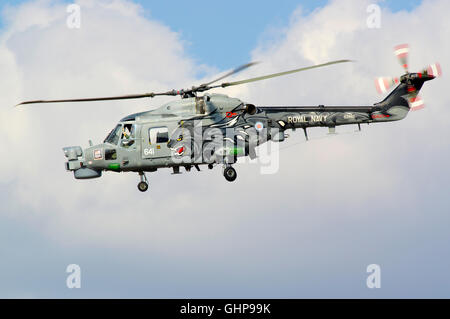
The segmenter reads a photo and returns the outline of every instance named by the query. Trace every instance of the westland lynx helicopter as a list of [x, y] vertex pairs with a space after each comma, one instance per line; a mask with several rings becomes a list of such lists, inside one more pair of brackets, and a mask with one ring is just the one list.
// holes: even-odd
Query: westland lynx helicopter
[[328, 127], [332, 134], [338, 125], [358, 125], [359, 130], [362, 123], [382, 123], [400, 120], [406, 117], [409, 111], [423, 108], [424, 104], [418, 94], [424, 82], [441, 75], [440, 65], [435, 63], [418, 73], [408, 73], [407, 59], [409, 48], [406, 44], [395, 47], [395, 52], [406, 73], [399, 78], [379, 78], [374, 81], [379, 93], [385, 93], [397, 83], [397, 87], [383, 100], [370, 106], [284, 106], [280, 107], [266, 106], [256, 106], [222, 94], [199, 94], [215, 88], [224, 88], [258, 81], [349, 61], [340, 60], [235, 82], [214, 83], [250, 67], [255, 63], [246, 64], [210, 82], [184, 90], [109, 97], [60, 100], [41, 100], [24, 102], [19, 104], [99, 101], [151, 98], [158, 96], [181, 96], [181, 100], [172, 101], [156, 109], [127, 116], [110, 132], [102, 144], [90, 146], [84, 150], [79, 146], [63, 148], [67, 160], [66, 169], [74, 172], [75, 179], [89, 179], [101, 177], [103, 171], [124, 172], [137, 172], [140, 176], [139, 189], [142, 193], [148, 190], [148, 180], [144, 172], [153, 172], [161, 168], [171, 168], [174, 174], [180, 174], [180, 166], [189, 172], [193, 166], [200, 172], [200, 165], [207, 165], [211, 170], [215, 164], [223, 164], [223, 174], [226, 180], [232, 182], [238, 176], [232, 165], [241, 156], [256, 157], [255, 148], [268, 141], [281, 142], [287, 137], [286, 130], [301, 128], [308, 140], [307, 127]]

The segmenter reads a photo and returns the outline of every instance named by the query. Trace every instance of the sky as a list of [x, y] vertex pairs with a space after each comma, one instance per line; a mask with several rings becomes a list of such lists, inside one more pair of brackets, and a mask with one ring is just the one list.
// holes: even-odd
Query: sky
[[[134, 1], [142, 6], [144, 16], [150, 19], [158, 21], [168, 26], [174, 31], [180, 34], [185, 50], [199, 64], [205, 64], [215, 67], [220, 70], [227, 69], [246, 63], [251, 57], [252, 50], [260, 43], [277, 37], [279, 31], [288, 26], [292, 14], [301, 4], [305, 15], [325, 5], [330, 1], [325, 0], [307, 1], [286, 0], [282, 1], [245, 1], [231, 0], [227, 2], [199, 0], [194, 2], [178, 1], [173, 2], [140, 0], [142, 1]], [[388, 8], [394, 11], [409, 11], [421, 3], [421, 0], [398, 1], [388, 0], [380, 2], [380, 6]], [[4, 0], [0, 6], [4, 7], [23, 3], [27, 0]], [[72, 1], [63, 1], [68, 4]]]
[[[0, 131], [3, 147], [0, 175], [0, 297], [9, 298], [121, 298], [411, 298], [450, 297], [449, 248], [450, 201], [448, 197], [449, 115], [445, 70], [450, 61], [450, 26], [446, 17], [450, 4], [443, 0], [381, 2], [381, 28], [367, 28], [367, 8], [373, 1], [320, 1], [315, 3], [286, 1], [282, 5], [230, 2], [218, 4], [195, 2], [187, 9], [183, 3], [122, 0], [81, 0], [81, 29], [67, 29], [66, 1], [2, 1], [0, 40]], [[99, 180], [77, 181], [64, 170], [62, 147], [101, 142], [118, 120], [128, 114], [151, 109], [170, 99], [87, 104], [51, 105], [14, 109], [15, 103], [27, 99], [138, 93], [188, 87], [250, 60], [262, 62], [234, 78], [250, 77], [347, 57], [358, 62], [219, 91], [259, 105], [372, 104], [382, 99], [373, 86], [373, 77], [401, 75], [402, 70], [392, 52], [395, 44], [410, 43], [410, 66], [415, 70], [439, 60], [445, 76], [425, 85], [422, 92], [427, 108], [409, 115], [403, 122], [365, 126], [357, 133], [354, 127], [339, 128], [336, 136], [327, 136], [322, 129], [310, 130], [311, 141], [305, 142], [301, 131], [292, 132], [279, 151], [280, 167], [276, 174], [264, 175], [256, 163], [237, 164], [238, 181], [226, 183], [219, 169], [172, 176], [167, 169], [148, 175], [151, 189], [143, 195], [136, 190], [138, 175], [107, 173]], [[77, 263], [83, 272], [81, 289], [66, 288], [66, 266]], [[367, 266], [371, 264], [381, 265], [381, 289], [366, 288]]]

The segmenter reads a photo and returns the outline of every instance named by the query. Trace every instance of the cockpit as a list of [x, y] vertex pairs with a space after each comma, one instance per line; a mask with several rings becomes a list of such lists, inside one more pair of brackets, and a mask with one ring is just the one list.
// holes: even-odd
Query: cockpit
[[109, 134], [104, 141], [104, 143], [113, 144], [111, 145], [117, 146], [120, 140], [120, 146], [126, 148], [131, 146], [135, 143], [136, 135], [136, 125], [133, 123], [119, 123]]

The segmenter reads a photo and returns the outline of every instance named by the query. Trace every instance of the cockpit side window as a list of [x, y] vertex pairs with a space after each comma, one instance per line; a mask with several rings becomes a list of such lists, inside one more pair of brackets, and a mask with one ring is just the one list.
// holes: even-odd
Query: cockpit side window
[[121, 139], [134, 139], [135, 137], [135, 125], [131, 124], [126, 124], [123, 126], [122, 135]]
[[121, 146], [127, 148], [131, 146], [135, 143], [135, 134], [136, 128], [135, 130], [135, 125], [130, 123], [126, 123], [123, 127], [121, 137]]
[[152, 145], [156, 144], [167, 143], [169, 140], [168, 128], [166, 127], [158, 127], [154, 128], [150, 128], [149, 131], [149, 144]]
[[108, 143], [113, 145], [117, 145], [119, 141], [122, 131], [122, 125], [120, 124], [118, 124], [111, 132], [107, 137], [104, 142], [104, 143]]
[[158, 144], [163, 143], [167, 143], [169, 141], [168, 132], [166, 131], [164, 132], [158, 132], [157, 137], [156, 143]]

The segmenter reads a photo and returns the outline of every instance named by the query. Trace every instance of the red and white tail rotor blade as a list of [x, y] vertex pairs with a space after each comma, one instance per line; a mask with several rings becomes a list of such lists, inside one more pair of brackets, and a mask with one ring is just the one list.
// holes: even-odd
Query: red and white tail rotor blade
[[440, 77], [442, 74], [442, 70], [440, 64], [436, 62], [436, 63], [429, 65], [425, 70], [427, 75], [430, 75], [436, 77]]
[[378, 93], [383, 94], [387, 92], [392, 86], [399, 83], [399, 79], [398, 78], [390, 77], [380, 77], [375, 79], [375, 86], [378, 92]]
[[425, 106], [423, 99], [420, 96], [410, 97], [409, 103], [411, 111], [417, 111], [423, 109]]
[[399, 59], [400, 63], [405, 70], [406, 73], [408, 73], [408, 61], [409, 49], [409, 45], [407, 44], [402, 44], [395, 47], [394, 48], [394, 52], [398, 59]]

